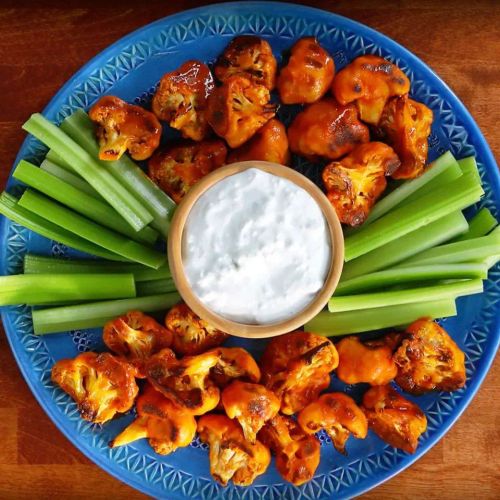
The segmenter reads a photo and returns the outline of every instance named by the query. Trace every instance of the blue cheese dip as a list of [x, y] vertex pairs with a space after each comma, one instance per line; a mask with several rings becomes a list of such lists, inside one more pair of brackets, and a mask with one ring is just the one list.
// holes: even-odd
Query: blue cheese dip
[[193, 292], [205, 306], [221, 316], [239, 323], [264, 325], [276, 323], [294, 316], [305, 308], [315, 297], [322, 288], [328, 275], [333, 250], [326, 219], [317, 203], [307, 191], [288, 180], [255, 168], [251, 168], [224, 178], [202, 194], [191, 209], [183, 231], [182, 257], [185, 274]]

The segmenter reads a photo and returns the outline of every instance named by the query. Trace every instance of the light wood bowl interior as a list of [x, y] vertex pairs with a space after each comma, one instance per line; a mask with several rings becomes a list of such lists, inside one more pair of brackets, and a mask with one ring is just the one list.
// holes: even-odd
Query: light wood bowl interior
[[[168, 241], [168, 260], [173, 279], [182, 298], [191, 309], [200, 317], [219, 329], [233, 335], [246, 338], [263, 338], [275, 336], [295, 330], [304, 324], [321, 311], [335, 290], [341, 274], [344, 258], [344, 241], [341, 225], [335, 212], [327, 198], [317, 186], [304, 176], [291, 168], [270, 162], [258, 161], [247, 161], [230, 164], [219, 168], [206, 176], [190, 189], [177, 208], [171, 223]], [[225, 177], [239, 173], [250, 168], [257, 168], [261, 170], [289, 180], [305, 190], [313, 197], [320, 207], [327, 222], [333, 250], [329, 272], [322, 289], [306, 308], [288, 319], [272, 324], [260, 325], [239, 323], [223, 317], [208, 309], [197, 297], [193, 292], [185, 275], [182, 259], [182, 244], [184, 227], [192, 207], [205, 191]]]

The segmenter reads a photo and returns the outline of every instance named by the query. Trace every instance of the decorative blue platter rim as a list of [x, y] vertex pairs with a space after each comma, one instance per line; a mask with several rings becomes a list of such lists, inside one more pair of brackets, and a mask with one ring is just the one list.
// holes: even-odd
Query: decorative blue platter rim
[[[101, 427], [80, 420], [75, 403], [50, 382], [50, 369], [55, 360], [92, 349], [103, 349], [100, 330], [77, 331], [44, 337], [33, 336], [30, 309], [24, 306], [4, 308], [1, 315], [9, 343], [21, 371], [37, 400], [57, 426], [75, 446], [104, 470], [135, 488], [156, 498], [306, 499], [327, 498], [348, 498], [361, 494], [402, 471], [425, 453], [444, 435], [470, 403], [488, 371], [500, 343], [500, 265], [492, 269], [483, 294], [458, 300], [458, 316], [442, 321], [465, 353], [468, 381], [466, 387], [454, 393], [438, 393], [414, 399], [427, 414], [429, 426], [416, 453], [410, 456], [385, 444], [372, 434], [365, 440], [350, 439], [347, 446], [348, 458], [336, 453], [327, 437], [320, 433], [322, 460], [315, 479], [300, 488], [283, 482], [273, 466], [249, 488], [230, 486], [223, 488], [213, 481], [209, 474], [206, 446], [195, 440], [191, 446], [166, 457], [155, 455], [144, 440], [133, 445], [110, 450], [106, 443], [134, 418], [129, 414]], [[488, 207], [498, 219], [500, 202], [500, 176], [493, 156], [478, 127], [465, 107], [442, 80], [418, 58], [389, 38], [361, 24], [340, 16], [304, 6], [273, 2], [236, 2], [201, 7], [161, 19], [130, 34], [107, 48], [78, 71], [59, 91], [44, 110], [44, 115], [58, 123], [78, 107], [87, 108], [104, 93], [112, 93], [130, 101], [146, 104], [156, 83], [164, 72], [172, 70], [185, 60], [195, 58], [212, 61], [232, 37], [238, 34], [256, 34], [270, 41], [276, 54], [291, 46], [296, 38], [313, 34], [333, 54], [337, 69], [362, 53], [375, 53], [396, 62], [412, 80], [411, 95], [432, 108], [436, 117], [430, 141], [430, 159], [434, 158], [449, 148], [457, 158], [476, 154], [486, 194], [484, 198], [470, 213], [484, 206]], [[27, 251], [65, 257], [77, 256], [81, 254], [37, 235], [14, 223], [2, 218], [0, 229], [0, 270], [4, 275], [22, 272], [22, 258]], [[15, 161], [23, 158], [40, 163], [46, 150], [34, 138], [26, 138]], [[295, 157], [294, 166], [317, 182], [319, 169]], [[357, 398], [361, 388], [342, 385], [334, 379], [332, 389], [345, 391]], [[280, 118], [288, 123], [294, 110], [282, 109]], [[263, 349], [261, 344], [246, 344], [254, 353]], [[7, 187], [14, 192], [19, 189], [11, 178]]]

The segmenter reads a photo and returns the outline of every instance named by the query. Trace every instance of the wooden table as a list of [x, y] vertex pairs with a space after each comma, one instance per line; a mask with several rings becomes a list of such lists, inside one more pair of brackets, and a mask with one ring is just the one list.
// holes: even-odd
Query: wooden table
[[[41, 110], [56, 91], [80, 66], [111, 43], [136, 28], [174, 12], [210, 2], [182, 1], [149, 1], [147, 7], [138, 7], [142, 2], [127, 0], [115, 1], [39, 0], [35, 3], [3, 0], [0, 6], [0, 183], [3, 187], [24, 135], [20, 126], [32, 112]], [[313, 5], [360, 21], [399, 41], [429, 64], [453, 89], [471, 111], [493, 149], [496, 158], [500, 160], [500, 130], [498, 123], [500, 104], [500, 1], [440, 1], [343, 0], [308, 2]], [[105, 473], [86, 458], [68, 442], [39, 407], [22, 378], [2, 332], [0, 336], [0, 498], [143, 498], [145, 497]], [[365, 498], [395, 499], [425, 497], [429, 499], [500, 498], [500, 364], [497, 360], [472, 404], [446, 437], [412, 467], [370, 493]]]

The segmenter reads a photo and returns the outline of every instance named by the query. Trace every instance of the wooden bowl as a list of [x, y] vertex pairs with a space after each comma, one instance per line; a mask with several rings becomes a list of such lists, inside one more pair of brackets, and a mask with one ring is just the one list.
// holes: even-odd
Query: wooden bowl
[[[344, 258], [344, 240], [341, 226], [335, 211], [328, 200], [319, 188], [303, 175], [291, 168], [274, 163], [262, 161], [245, 161], [231, 164], [218, 168], [206, 176], [190, 189], [177, 208], [171, 223], [168, 241], [168, 260], [173, 279], [182, 298], [191, 309], [200, 317], [219, 329], [235, 336], [247, 338], [263, 338], [275, 336], [295, 330], [307, 322], [322, 310], [335, 290], [341, 274]], [[243, 171], [250, 168], [256, 168], [283, 178], [287, 179], [308, 192], [318, 204], [324, 214], [329, 230], [332, 251], [330, 269], [322, 289], [311, 302], [308, 306], [292, 317], [276, 323], [261, 325], [239, 323], [225, 318], [209, 309], [195, 296], [185, 275], [182, 259], [182, 243], [184, 227], [191, 209], [201, 195], [208, 189], [221, 180], [229, 176]]]

